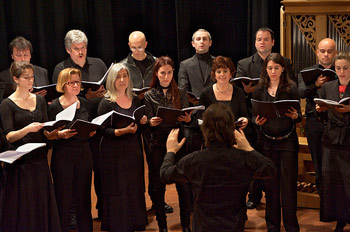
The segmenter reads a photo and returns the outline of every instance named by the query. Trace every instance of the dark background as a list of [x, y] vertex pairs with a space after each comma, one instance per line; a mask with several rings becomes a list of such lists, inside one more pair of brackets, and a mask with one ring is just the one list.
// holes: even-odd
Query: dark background
[[127, 56], [130, 51], [127, 44], [129, 34], [135, 30], [140, 30], [145, 33], [148, 43], [147, 51], [151, 52], [154, 56], [169, 55], [178, 63], [194, 54], [194, 49], [191, 44], [192, 33], [201, 27], [207, 30], [212, 34], [213, 43], [210, 50], [213, 55], [222, 55], [230, 57], [236, 65], [238, 60], [251, 55], [255, 52], [254, 42], [255, 32], [259, 27], [266, 26], [271, 28], [275, 33], [276, 42], [273, 50], [279, 52], [279, 22], [280, 1], [256, 0], [94, 0], [0, 0], [0, 70], [8, 68], [12, 61], [8, 49], [8, 45], [15, 37], [20, 35], [31, 41], [33, 46], [32, 63], [48, 69], [50, 79], [55, 65], [68, 57], [64, 47], [64, 37], [68, 30], [79, 29], [85, 32], [89, 40], [88, 47], [88, 56], [101, 58], [108, 66], [113, 61], [119, 61]]

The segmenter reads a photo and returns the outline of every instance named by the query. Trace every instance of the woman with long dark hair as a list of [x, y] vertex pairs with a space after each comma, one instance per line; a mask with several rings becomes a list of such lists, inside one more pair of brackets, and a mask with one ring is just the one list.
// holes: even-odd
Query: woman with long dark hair
[[[162, 118], [156, 116], [157, 111], [159, 106], [168, 107], [178, 109], [185, 108], [189, 106], [187, 94], [185, 91], [178, 89], [177, 85], [173, 77], [174, 67], [174, 63], [170, 57], [163, 56], [156, 59], [152, 80], [150, 85], [151, 89], [145, 93], [146, 115], [152, 131], [150, 145], [150, 151], [152, 159], [154, 186], [155, 211], [160, 232], [167, 231], [167, 225], [164, 204], [165, 184], [161, 183], [159, 174], [161, 165], [163, 161], [166, 150], [166, 140], [169, 133], [174, 127], [174, 125], [164, 124]], [[183, 231], [190, 231], [190, 189], [188, 183], [177, 183], [176, 185], [179, 196], [180, 211], [181, 223]], [[181, 123], [189, 123], [191, 120], [191, 115], [186, 113], [185, 115], [178, 118], [178, 122], [175, 127], [181, 127]]]
[[[290, 108], [288, 113], [280, 118], [265, 118], [258, 115], [253, 120], [260, 128], [258, 140], [258, 145], [260, 152], [273, 161], [278, 169], [277, 174], [273, 179], [264, 181], [266, 198], [266, 214], [265, 214], [268, 231], [280, 231], [281, 211], [282, 206], [283, 221], [286, 231], [299, 231], [299, 226], [296, 214], [297, 208], [297, 188], [298, 154], [298, 139], [295, 124], [302, 119], [300, 108], [296, 109]], [[263, 101], [292, 100], [300, 100], [298, 88], [290, 79], [287, 75], [286, 64], [282, 56], [277, 53], [271, 53], [265, 60], [259, 83], [254, 92], [252, 98], [256, 100]]]

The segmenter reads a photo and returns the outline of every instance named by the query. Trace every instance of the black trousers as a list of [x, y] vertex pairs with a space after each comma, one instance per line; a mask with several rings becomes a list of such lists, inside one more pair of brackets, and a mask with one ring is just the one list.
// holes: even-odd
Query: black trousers
[[[151, 158], [152, 156], [153, 175], [152, 180], [153, 178], [154, 195], [153, 193], [156, 217], [159, 227], [163, 228], [167, 227], [166, 215], [164, 207], [165, 188], [165, 184], [162, 183], [160, 179], [160, 168], [163, 162], [166, 153], [166, 149], [164, 146], [156, 145], [151, 143], [150, 148]], [[178, 194], [179, 199], [180, 215], [181, 223], [182, 227], [189, 227], [190, 223], [190, 211], [191, 213], [190, 204], [190, 195], [191, 189], [190, 191], [189, 183], [176, 183], [176, 187]]]
[[53, 150], [51, 163], [51, 167], [58, 210], [60, 219], [62, 232], [69, 232], [70, 218], [70, 211], [74, 201], [77, 217], [77, 231], [92, 231], [91, 200], [91, 189], [92, 167], [92, 159], [89, 142], [79, 144], [79, 146], [62, 146], [58, 145], [53, 147]]
[[[297, 149], [293, 151], [293, 148], [286, 148], [289, 150], [276, 150], [276, 145], [272, 142], [267, 145], [261, 147], [261, 151], [264, 155], [272, 160], [276, 166], [277, 170], [277, 174], [272, 179], [264, 180], [264, 184], [266, 197], [266, 210], [265, 215], [268, 231], [273, 232], [280, 232], [281, 216], [281, 207], [282, 209], [283, 221], [286, 231], [299, 231], [299, 226], [296, 214], [297, 210], [297, 187], [298, 165], [298, 147], [294, 147]], [[277, 141], [277, 143], [281, 143], [281, 141]]]
[[322, 123], [313, 115], [309, 115], [307, 118], [305, 128], [307, 139], [309, 149], [311, 154], [312, 160], [315, 170], [315, 182], [317, 189], [317, 190], [320, 195], [320, 179], [322, 171], [322, 150], [321, 152], [322, 144], [322, 138], [324, 127], [323, 123]]

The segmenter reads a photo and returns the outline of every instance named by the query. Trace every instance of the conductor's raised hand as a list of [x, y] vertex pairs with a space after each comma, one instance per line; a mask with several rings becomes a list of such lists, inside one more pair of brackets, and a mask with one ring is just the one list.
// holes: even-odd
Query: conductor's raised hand
[[185, 115], [183, 115], [179, 116], [177, 120], [179, 121], [183, 121], [187, 123], [189, 123], [191, 121], [191, 117], [192, 111], [188, 112], [190, 113], [185, 112]]
[[264, 117], [260, 117], [260, 115], [258, 115], [255, 120], [256, 125], [262, 126], [267, 120], [268, 119]]
[[150, 126], [155, 127], [153, 126], [157, 126], [163, 122], [163, 119], [159, 117], [152, 117], [149, 122]]
[[246, 138], [244, 133], [242, 129], [239, 129], [234, 131], [236, 142], [236, 144], [234, 146], [235, 148], [246, 151], [250, 151], [254, 150], [251, 146]]
[[178, 152], [185, 142], [186, 138], [183, 138], [179, 144], [178, 139], [179, 129], [172, 129], [169, 134], [168, 137], [166, 145], [167, 149], [167, 152], [171, 152], [176, 153]]

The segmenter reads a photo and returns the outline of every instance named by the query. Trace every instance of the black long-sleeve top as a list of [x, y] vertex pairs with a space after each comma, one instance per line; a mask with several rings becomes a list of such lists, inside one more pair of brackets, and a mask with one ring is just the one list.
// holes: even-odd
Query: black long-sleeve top
[[[74, 118], [71, 122], [66, 125], [64, 129], [68, 129], [76, 119], [81, 119], [86, 121], [90, 121], [91, 120], [90, 105], [88, 100], [84, 98], [78, 96], [78, 98], [80, 102], [80, 108], [75, 110], [77, 111], [76, 112]], [[48, 110], [48, 117], [50, 121], [56, 120], [55, 119], [57, 114], [63, 110], [64, 110], [62, 106], [59, 101], [59, 98], [57, 98], [49, 105]], [[74, 136], [68, 139], [64, 139], [56, 140], [55, 143], [56, 145], [63, 146], [69, 143], [72, 145], [76, 144], [80, 144], [83, 139], [82, 139], [78, 137]]]
[[[145, 93], [144, 98], [144, 102], [146, 106], [145, 113], [149, 121], [153, 117], [155, 117], [159, 106], [167, 107], [171, 108], [175, 108], [172, 101], [172, 97], [170, 91], [167, 91], [166, 97], [164, 94], [160, 86], [153, 88]], [[152, 132], [152, 141], [157, 143], [158, 145], [165, 146], [168, 134], [174, 126], [163, 123], [159, 125], [151, 128]], [[179, 95], [181, 104], [181, 108], [189, 107], [189, 103], [186, 91], [182, 89], [179, 89]], [[179, 127], [180, 123], [175, 126]]]
[[[346, 145], [350, 145], [350, 113], [340, 113], [340, 115], [335, 114], [330, 110], [328, 110], [328, 117], [326, 125], [324, 131], [322, 141], [324, 143], [333, 144]], [[339, 80], [336, 80], [325, 83], [321, 88], [320, 95], [319, 97], [325, 99], [333, 100], [338, 102], [340, 101], [339, 86]], [[343, 98], [350, 97], [350, 85], [348, 85], [344, 93]]]
[[[260, 128], [264, 134], [273, 137], [278, 137], [285, 136], [294, 129], [292, 137], [296, 138], [295, 127], [295, 123], [300, 122], [302, 119], [301, 110], [302, 109], [298, 108], [298, 119], [294, 120], [287, 116], [283, 116], [280, 118], [268, 119]], [[293, 83], [291, 84], [290, 92], [282, 92], [278, 87], [277, 92], [275, 97], [273, 97], [268, 93], [267, 88], [258, 86], [253, 93], [252, 98], [256, 100], [263, 101], [267, 101], [290, 100], [300, 100], [298, 87]], [[256, 117], [254, 116], [252, 120], [254, 123]]]
[[181, 159], [175, 164], [175, 157], [174, 153], [167, 153], [162, 164], [160, 172], [162, 181], [166, 183], [189, 181], [193, 184], [194, 200], [194, 232], [203, 231], [237, 231], [237, 226], [246, 219], [246, 208], [245, 204], [246, 196], [249, 186], [253, 178], [267, 178], [272, 177], [275, 173], [275, 168], [272, 161], [256, 151], [247, 152], [219, 143], [210, 145], [202, 151], [197, 151], [187, 155]]
[[[320, 88], [317, 88], [315, 84], [315, 83], [309, 85], [305, 85], [305, 84], [302, 77], [300, 73], [298, 75], [298, 86], [300, 93], [300, 97], [306, 99], [306, 106], [305, 113], [306, 115], [311, 114], [313, 114], [315, 111], [315, 105], [316, 105], [313, 100], [315, 98], [319, 97], [320, 92]], [[314, 68], [319, 68], [324, 69], [324, 67], [323, 66], [319, 64], [315, 64], [315, 65], [308, 67], [302, 70], [306, 70]], [[333, 70], [335, 69], [333, 65], [331, 68]]]
[[[230, 107], [232, 112], [235, 116], [236, 120], [241, 117], [248, 117], [247, 107], [246, 106], [245, 97], [244, 93], [242, 89], [235, 86], [233, 86], [233, 90], [232, 97], [230, 103]], [[213, 89], [213, 85], [212, 85], [205, 88], [200, 96], [200, 105], [204, 105], [205, 107], [206, 108], [210, 106], [211, 104], [219, 102], [216, 98]]]

